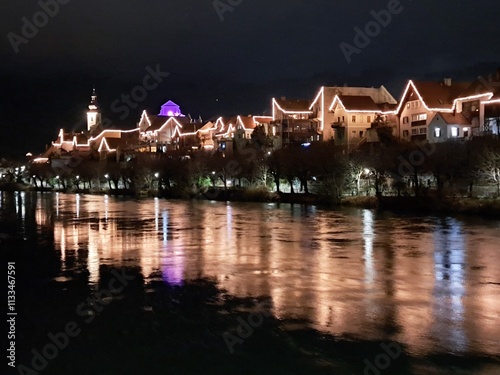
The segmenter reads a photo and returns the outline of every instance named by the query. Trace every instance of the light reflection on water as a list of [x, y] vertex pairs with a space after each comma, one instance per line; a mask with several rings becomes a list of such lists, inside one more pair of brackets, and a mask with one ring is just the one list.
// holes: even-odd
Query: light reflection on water
[[[500, 355], [500, 298], [500, 263], [498, 259], [498, 222], [427, 217], [403, 217], [366, 210], [322, 210], [312, 207], [269, 204], [239, 204], [204, 202], [171, 202], [159, 199], [134, 201], [102, 196], [39, 194], [36, 200], [35, 218], [38, 228], [47, 228], [54, 233], [55, 248], [61, 259], [61, 276], [67, 276], [76, 270], [87, 269], [90, 285], [98, 285], [100, 265], [140, 267], [145, 278], [161, 276], [167, 283], [180, 284], [185, 280], [204, 276], [215, 277], [223, 288], [236, 295], [246, 296], [270, 295], [277, 317], [309, 318], [313, 327], [338, 335], [347, 335], [355, 338], [396, 340], [407, 345], [411, 354], [422, 355], [438, 351]], [[23, 195], [15, 195], [16, 214], [24, 222], [26, 214]], [[0, 195], [0, 207], [5, 204]]]

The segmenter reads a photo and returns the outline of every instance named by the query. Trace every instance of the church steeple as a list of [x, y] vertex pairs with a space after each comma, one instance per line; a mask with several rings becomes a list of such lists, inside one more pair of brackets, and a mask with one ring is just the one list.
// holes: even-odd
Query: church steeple
[[91, 101], [88, 107], [90, 109], [87, 113], [87, 129], [90, 133], [91, 132], [95, 129], [101, 126], [101, 114], [99, 106], [97, 102], [97, 97], [95, 87], [94, 85], [91, 97]]

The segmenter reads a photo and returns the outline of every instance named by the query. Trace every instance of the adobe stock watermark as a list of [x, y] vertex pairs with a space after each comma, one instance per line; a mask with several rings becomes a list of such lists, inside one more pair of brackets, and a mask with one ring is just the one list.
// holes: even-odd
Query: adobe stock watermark
[[247, 317], [246, 322], [242, 317], [238, 317], [237, 321], [239, 324], [234, 333], [226, 332], [223, 335], [224, 340], [228, 349], [231, 354], [234, 354], [235, 350], [234, 348], [236, 344], [243, 344], [245, 340], [249, 338], [253, 334], [255, 329], [259, 328], [264, 322], [265, 317], [272, 317], [272, 314], [268, 305], [264, 304], [260, 304], [256, 307], [258, 311], [250, 313]]
[[225, 19], [224, 14], [227, 12], [233, 12], [237, 6], [238, 6], [244, 1], [242, 0], [214, 0], [212, 4], [219, 17], [219, 18], [222, 23]]
[[135, 86], [128, 94], [122, 94], [120, 98], [111, 103], [111, 110], [115, 113], [121, 114], [119, 118], [122, 120], [126, 119], [130, 113], [130, 109], [136, 109], [138, 105], [146, 100], [148, 96], [148, 92], [155, 90], [171, 73], [161, 71], [160, 64], [156, 64], [154, 69], [149, 66], [145, 69], [147, 73], [142, 80], [142, 84]]
[[[40, 349], [32, 349], [31, 353], [33, 356], [29, 367], [23, 364], [18, 365], [16, 368], [20, 375], [36, 375], [45, 370], [50, 361], [54, 360], [70, 343], [71, 338], [76, 338], [82, 331], [81, 324], [75, 321], [70, 321], [65, 324], [63, 331], [54, 334], [51, 331], [48, 335], [48, 342]], [[103, 311], [105, 306], [109, 305], [112, 301], [112, 296], [122, 292], [125, 287], [135, 278], [127, 275], [123, 269], [119, 274], [115, 269], [111, 272], [114, 277], [109, 282], [107, 288], [101, 289], [88, 298], [77, 306], [76, 311], [77, 315], [82, 318], [85, 324], [89, 324], [95, 319], [97, 315]]]
[[400, 0], [389, 0], [386, 8], [379, 11], [371, 10], [370, 13], [373, 19], [367, 22], [363, 29], [358, 26], [354, 27], [355, 34], [352, 44], [343, 41], [339, 46], [348, 64], [352, 63], [352, 55], [359, 55], [363, 49], [369, 46], [373, 38], [376, 38], [382, 31], [382, 29], [388, 27], [394, 16], [400, 14], [404, 9], [403, 5], [400, 2]]
[[20, 49], [19, 47], [24, 44], [28, 44], [30, 40], [37, 36], [40, 29], [46, 26], [51, 18], [55, 17], [59, 13], [61, 5], [66, 5], [72, 0], [39, 0], [37, 3], [41, 9], [32, 15], [31, 20], [26, 17], [21, 18], [22, 23], [20, 35], [13, 32], [8, 33], [7, 37], [15, 53], [19, 53]]
[[371, 361], [365, 358], [364, 362], [365, 366], [363, 375], [380, 375], [391, 366], [395, 360], [397, 360], [402, 353], [402, 349], [400, 345], [394, 342], [392, 342], [387, 344], [383, 343], [380, 345], [384, 352], [379, 354]]
[[117, 99], [111, 103], [111, 110], [115, 113], [121, 113], [120, 120], [125, 120], [130, 114], [130, 109], [136, 109], [139, 105], [141, 103], [146, 100], [148, 96], [148, 92], [157, 89], [160, 84], [166, 78], [170, 75], [170, 73], [160, 71], [160, 64], [156, 64], [154, 69], [149, 66], [146, 67], [146, 74], [142, 80], [142, 84], [136, 86], [127, 94], [122, 94], [119, 100]]

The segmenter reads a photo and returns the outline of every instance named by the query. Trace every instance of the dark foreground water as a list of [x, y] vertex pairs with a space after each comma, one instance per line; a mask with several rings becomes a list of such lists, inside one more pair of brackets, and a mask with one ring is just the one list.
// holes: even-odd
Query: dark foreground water
[[[19, 323], [22, 337], [36, 348], [43, 348], [47, 335], [73, 319], [93, 314], [92, 309], [81, 308], [75, 315], [78, 302], [107, 285], [113, 270], [130, 270], [139, 289], [132, 289], [134, 310], [139, 304], [142, 310], [133, 323], [148, 314], [159, 314], [158, 300], [167, 295], [176, 303], [184, 287], [194, 293], [191, 280], [213, 280], [208, 287], [223, 290], [227, 297], [264, 297], [275, 326], [267, 327], [256, 318], [255, 331], [284, 332], [314, 332], [315, 338], [306, 339], [289, 336], [283, 341], [297, 340], [301, 354], [313, 350], [308, 343], [324, 355], [312, 360], [318, 362], [337, 356], [336, 374], [468, 374], [487, 375], [500, 374], [500, 222], [475, 218], [405, 216], [360, 209], [331, 210], [293, 205], [192, 202], [151, 199], [135, 201], [99, 196], [0, 192], [0, 210], [3, 216], [4, 248], [9, 247], [8, 257], [15, 257], [17, 243], [35, 241], [21, 254], [28, 259], [17, 266], [30, 268], [29, 274], [20, 269], [21, 289], [37, 291], [18, 296], [25, 321]], [[58, 358], [79, 354], [68, 349], [41, 370], [55, 374], [59, 363], [74, 373], [71, 360]], [[19, 342], [17, 356], [28, 363], [32, 356]], [[380, 346], [381, 341], [401, 349], [401, 355], [393, 346], [394, 358]], [[130, 321], [108, 316], [111, 322], [119, 322], [125, 332]], [[136, 361], [152, 363], [160, 359], [140, 354]], [[87, 346], [100, 339], [90, 337], [78, 347], [85, 352]], [[400, 356], [406, 360], [401, 369], [391, 368]], [[197, 373], [182, 370], [181, 366], [160, 373]], [[238, 341], [231, 349], [246, 351], [246, 344]], [[254, 373], [250, 354], [248, 367], [238, 373]], [[127, 295], [105, 296], [110, 301], [127, 299]], [[127, 305], [105, 306], [114, 314], [117, 307], [123, 312]], [[97, 335], [105, 328], [94, 326], [88, 336]], [[223, 327], [215, 336], [225, 346]], [[207, 296], [208, 304], [221, 305], [214, 296]], [[179, 356], [192, 356], [193, 363], [201, 358], [189, 351]], [[240, 324], [225, 307], [221, 313]], [[110, 368], [93, 373], [117, 374]], [[206, 311], [195, 303], [193, 310]], [[228, 353], [228, 362], [238, 358]], [[357, 352], [357, 357], [350, 357], [351, 350]], [[349, 361], [360, 362], [349, 368]], [[142, 373], [139, 368], [130, 373]], [[291, 369], [281, 373], [296, 373]]]

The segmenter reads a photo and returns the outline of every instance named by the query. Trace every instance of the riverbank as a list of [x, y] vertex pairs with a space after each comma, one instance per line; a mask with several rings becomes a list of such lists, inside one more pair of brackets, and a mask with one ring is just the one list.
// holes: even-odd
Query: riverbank
[[[453, 197], [438, 197], [431, 194], [417, 198], [412, 196], [384, 196], [380, 197], [370, 196], [353, 196], [343, 197], [340, 205], [332, 204], [328, 197], [316, 194], [271, 192], [265, 188], [237, 189], [229, 189], [209, 188], [204, 193], [192, 194], [180, 194], [173, 191], [163, 191], [159, 192], [151, 190], [136, 191], [131, 189], [92, 190], [86, 189], [72, 190], [71, 193], [99, 195], [108, 195], [141, 198], [158, 197], [166, 199], [227, 201], [236, 202], [267, 202], [312, 205], [327, 207], [336, 207], [340, 206], [382, 210], [399, 211], [422, 214], [470, 215], [496, 219], [500, 219], [500, 199], [488, 199]], [[23, 184], [5, 184], [0, 186], [0, 190], [9, 191], [41, 191], [46, 192], [55, 191], [64, 192], [60, 190], [34, 188]]]
[[421, 214], [435, 214], [458, 215], [480, 216], [485, 218], [500, 219], [500, 199], [488, 199], [466, 198], [458, 197], [454, 198], [450, 197], [444, 197], [440, 198], [431, 196], [417, 198], [413, 197], [348, 197], [343, 200], [342, 206], [395, 211], [402, 211]]

